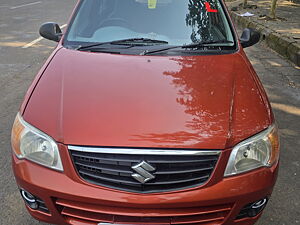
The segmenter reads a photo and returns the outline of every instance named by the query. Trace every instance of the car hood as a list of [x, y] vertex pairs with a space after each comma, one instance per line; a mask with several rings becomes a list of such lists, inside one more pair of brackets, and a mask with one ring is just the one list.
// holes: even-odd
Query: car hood
[[199, 56], [178, 56], [174, 57], [156, 56], [139, 56], [81, 52], [62, 48], [56, 54], [41, 77], [30, 98], [23, 116], [26, 121], [54, 138], [57, 142], [74, 145], [93, 146], [114, 146], [131, 147], [224, 149], [266, 128], [270, 123], [268, 111], [261, 91], [242, 54]]

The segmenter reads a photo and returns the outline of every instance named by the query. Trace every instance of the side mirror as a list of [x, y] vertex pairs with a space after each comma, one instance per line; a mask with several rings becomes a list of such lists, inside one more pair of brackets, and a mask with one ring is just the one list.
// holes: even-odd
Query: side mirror
[[248, 28], [244, 29], [240, 39], [241, 44], [243, 48], [246, 48], [254, 45], [259, 42], [260, 38], [260, 33], [252, 29]]
[[50, 22], [49, 22], [47, 23], [46, 23], [41, 26], [39, 31], [40, 35], [46, 39], [54, 41], [59, 42], [63, 34], [58, 24]]

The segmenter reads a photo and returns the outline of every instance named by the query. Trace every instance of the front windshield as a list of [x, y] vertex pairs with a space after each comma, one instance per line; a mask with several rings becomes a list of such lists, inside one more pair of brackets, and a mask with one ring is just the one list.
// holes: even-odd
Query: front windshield
[[234, 46], [235, 42], [233, 34], [222, 6], [219, 0], [82, 0], [82, 1], [70, 27], [65, 39], [65, 44], [74, 45], [79, 45], [88, 44], [134, 38], [142, 38], [166, 41], [170, 45], [182, 46], [194, 43], [207, 42], [220, 42], [220, 46]]

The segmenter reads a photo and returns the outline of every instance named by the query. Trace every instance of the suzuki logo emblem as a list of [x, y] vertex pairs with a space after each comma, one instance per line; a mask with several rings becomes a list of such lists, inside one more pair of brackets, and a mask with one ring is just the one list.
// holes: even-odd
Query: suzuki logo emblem
[[143, 184], [155, 178], [155, 177], [151, 172], [155, 171], [155, 168], [151, 165], [148, 163], [144, 161], [142, 161], [142, 162], [138, 164], [131, 167], [136, 173], [132, 174], [131, 176], [138, 181]]

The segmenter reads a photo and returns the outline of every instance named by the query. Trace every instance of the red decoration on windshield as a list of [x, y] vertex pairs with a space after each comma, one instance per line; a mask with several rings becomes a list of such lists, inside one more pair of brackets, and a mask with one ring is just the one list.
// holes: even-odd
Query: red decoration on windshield
[[210, 3], [209, 2], [205, 2], [206, 10], [209, 12], [214, 12], [215, 13], [219, 11], [216, 9], [212, 9]]

